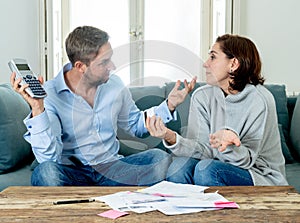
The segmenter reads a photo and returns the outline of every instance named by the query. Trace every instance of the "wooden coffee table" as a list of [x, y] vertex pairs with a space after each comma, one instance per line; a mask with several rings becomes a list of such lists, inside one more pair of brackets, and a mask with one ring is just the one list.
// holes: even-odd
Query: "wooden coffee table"
[[4, 190], [0, 194], [0, 222], [49, 222], [53, 223], [60, 222], [70, 222], [74, 223], [79, 222], [128, 222], [132, 223], [136, 222], [140, 223], [153, 222], [247, 222], [300, 222], [300, 196], [292, 186], [275, 186], [233, 187], [229, 186], [227, 187], [211, 187], [205, 192], [214, 192], [217, 190], [226, 198], [239, 204], [240, 209], [225, 209], [188, 214], [171, 216], [167, 216], [157, 211], [140, 214], [130, 212], [129, 215], [113, 220], [97, 216], [98, 214], [110, 209], [109, 207], [102, 203], [98, 202], [57, 205], [53, 205], [53, 201], [68, 199], [82, 199], [114, 193], [127, 190], [136, 190], [142, 187], [10, 187]]

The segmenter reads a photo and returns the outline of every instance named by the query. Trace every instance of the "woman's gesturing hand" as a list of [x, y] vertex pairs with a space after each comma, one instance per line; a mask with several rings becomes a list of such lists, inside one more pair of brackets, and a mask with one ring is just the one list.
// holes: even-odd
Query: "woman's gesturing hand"
[[210, 134], [209, 139], [210, 137], [209, 141], [211, 145], [212, 148], [216, 148], [221, 152], [222, 152], [230, 145], [240, 146], [241, 143], [239, 138], [237, 135], [237, 134], [230, 130], [224, 129], [220, 130], [218, 130], [218, 131], [212, 134]]

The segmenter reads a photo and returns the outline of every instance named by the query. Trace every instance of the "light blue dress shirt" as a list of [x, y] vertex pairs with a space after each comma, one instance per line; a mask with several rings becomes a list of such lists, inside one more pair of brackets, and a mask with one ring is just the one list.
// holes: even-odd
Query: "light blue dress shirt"
[[[113, 74], [110, 77], [107, 83], [99, 85], [96, 94], [93, 108], [80, 96], [70, 90], [66, 84], [64, 78], [64, 73], [73, 67], [68, 62], [54, 79], [46, 82], [44, 86], [48, 95], [44, 100], [45, 106], [45, 111], [40, 115], [33, 117], [29, 114], [24, 121], [28, 131], [25, 133], [24, 137], [31, 145], [36, 158], [39, 163], [51, 160], [63, 164], [71, 164], [69, 156], [75, 156], [85, 165], [93, 165], [110, 162], [120, 158], [118, 154], [119, 148], [119, 142], [117, 138], [117, 128], [119, 127], [124, 129], [132, 135], [140, 137], [146, 132], [144, 117], [144, 112], [139, 110], [132, 99], [130, 92], [124, 85], [119, 77]], [[176, 113], [172, 115], [169, 110], [165, 100], [160, 105], [153, 108], [156, 114], [166, 123], [176, 118]]]

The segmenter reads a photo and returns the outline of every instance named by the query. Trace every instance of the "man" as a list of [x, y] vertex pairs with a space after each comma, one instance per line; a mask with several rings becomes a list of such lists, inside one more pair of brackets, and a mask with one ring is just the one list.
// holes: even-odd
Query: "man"
[[[164, 179], [168, 167], [171, 161], [170, 155], [159, 149], [152, 149], [126, 157], [118, 156], [119, 142], [116, 136], [117, 128], [122, 128], [134, 135], [141, 136], [146, 133], [144, 112], [138, 110], [133, 101], [129, 90], [125, 88], [120, 78], [110, 72], [116, 68], [111, 60], [113, 53], [107, 33], [94, 27], [84, 26], [75, 29], [66, 39], [66, 50], [70, 63], [66, 64], [55, 78], [45, 83], [45, 88], [48, 95], [45, 99], [36, 99], [31, 97], [24, 91], [27, 85], [19, 87], [20, 79], [15, 80], [15, 73], [11, 77], [11, 82], [15, 90], [20, 93], [30, 105], [32, 110], [24, 122], [28, 130], [24, 137], [31, 145], [36, 158], [40, 164], [34, 169], [31, 180], [32, 185], [56, 186], [75, 185], [81, 186], [92, 185], [151, 185]], [[178, 81], [167, 100], [157, 107], [150, 108], [165, 122], [173, 119], [172, 114], [176, 106], [181, 103], [194, 87], [196, 79], [193, 79], [189, 85], [185, 80], [185, 89], [178, 90], [181, 81]], [[41, 76], [39, 80], [43, 82]]]

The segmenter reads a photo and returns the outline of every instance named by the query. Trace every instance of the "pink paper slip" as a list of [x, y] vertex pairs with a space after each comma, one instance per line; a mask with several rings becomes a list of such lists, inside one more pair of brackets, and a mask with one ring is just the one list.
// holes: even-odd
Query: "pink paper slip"
[[130, 214], [126, 212], [123, 212], [115, 210], [111, 210], [98, 214], [97, 215], [99, 216], [108, 218], [112, 219], [116, 219], [123, 216]]
[[218, 201], [214, 203], [215, 205], [215, 207], [220, 208], [239, 208], [239, 207], [235, 202], [229, 201]]

